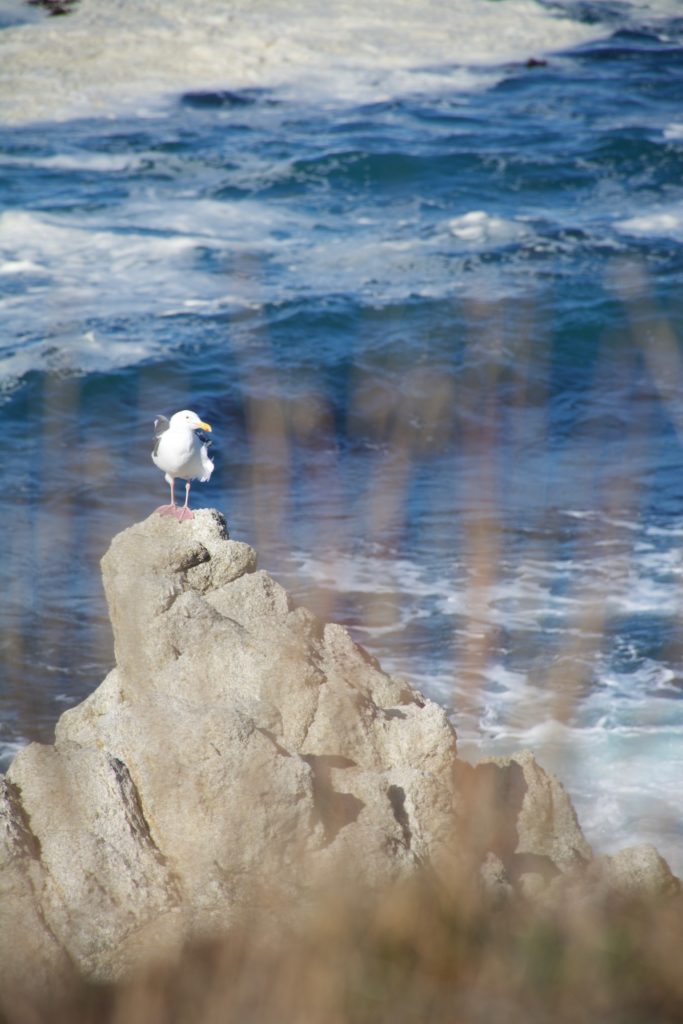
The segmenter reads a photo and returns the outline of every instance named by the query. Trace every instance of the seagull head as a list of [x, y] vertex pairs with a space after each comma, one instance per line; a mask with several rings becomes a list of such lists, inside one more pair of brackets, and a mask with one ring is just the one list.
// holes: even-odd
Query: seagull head
[[211, 425], [199, 419], [198, 415], [194, 412], [190, 410], [182, 410], [172, 415], [169, 422], [171, 428], [178, 427], [186, 427], [192, 430], [201, 429], [208, 432], [212, 431]]

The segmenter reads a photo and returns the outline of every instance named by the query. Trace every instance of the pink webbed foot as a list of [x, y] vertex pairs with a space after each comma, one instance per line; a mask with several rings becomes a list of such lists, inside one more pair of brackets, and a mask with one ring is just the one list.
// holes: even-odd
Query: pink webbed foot
[[193, 511], [186, 506], [177, 509], [174, 514], [179, 523], [181, 522], [194, 519], [194, 515]]
[[173, 504], [169, 505], [163, 505], [158, 507], [155, 511], [158, 514], [162, 516], [176, 516], [178, 511], [177, 506]]

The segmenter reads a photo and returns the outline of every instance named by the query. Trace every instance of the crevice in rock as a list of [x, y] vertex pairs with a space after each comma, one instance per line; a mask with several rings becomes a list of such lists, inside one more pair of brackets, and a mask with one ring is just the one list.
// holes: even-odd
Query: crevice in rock
[[126, 821], [134, 838], [149, 849], [157, 861], [163, 866], [167, 867], [167, 860], [155, 842], [144, 813], [138, 789], [135, 784], [125, 763], [118, 758], [108, 755], [108, 759], [114, 773], [122, 799]]
[[181, 889], [179, 880], [175, 874], [170, 870], [167, 859], [156, 843], [152, 835], [150, 827], [145, 815], [139, 792], [125, 763], [112, 755], [107, 755], [118, 786], [123, 804], [126, 821], [135, 840], [148, 849], [158, 864], [165, 870], [167, 890], [171, 901], [177, 904], [181, 901]]
[[317, 716], [320, 704], [320, 695], [322, 687], [327, 684], [323, 681], [317, 688], [315, 692], [315, 705], [310, 716], [309, 720], [304, 727], [304, 733], [299, 743], [299, 748], [305, 747], [308, 737], [310, 731], [313, 727]]
[[388, 791], [388, 797], [392, 810], [395, 819], [401, 828], [403, 839], [406, 849], [411, 850], [412, 834], [409, 817], [405, 806], [406, 798], [405, 790], [400, 786], [394, 784], [389, 786]]
[[179, 574], [186, 573], [193, 568], [211, 561], [211, 556], [209, 551], [202, 545], [198, 545], [197, 548], [182, 552], [177, 563], [172, 569]]
[[19, 856], [27, 855], [36, 861], [41, 859], [41, 847], [40, 840], [31, 829], [30, 820], [22, 802], [20, 788], [15, 784], [3, 778], [0, 782], [0, 799], [4, 798], [8, 811], [6, 826], [11, 845]]
[[290, 752], [285, 749], [277, 740], [274, 734], [269, 730], [263, 727], [257, 726], [255, 729], [267, 738], [281, 756], [287, 757], [291, 757]]
[[322, 755], [308, 754], [303, 756], [303, 759], [317, 771], [329, 773], [330, 769], [345, 769], [357, 767], [357, 763], [351, 759], [341, 755]]
[[303, 755], [303, 759], [312, 769], [313, 797], [318, 819], [323, 826], [325, 837], [325, 846], [329, 846], [343, 828], [356, 821], [365, 804], [353, 794], [339, 792], [334, 789], [331, 777], [331, 769], [344, 769], [356, 767], [356, 762], [339, 755], [310, 755]]

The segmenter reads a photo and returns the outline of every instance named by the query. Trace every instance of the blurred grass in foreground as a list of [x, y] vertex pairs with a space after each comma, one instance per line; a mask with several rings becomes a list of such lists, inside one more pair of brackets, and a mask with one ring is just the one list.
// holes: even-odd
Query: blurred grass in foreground
[[681, 897], [654, 899], [608, 897], [599, 901], [582, 899], [577, 888], [546, 908], [517, 900], [494, 901], [464, 879], [447, 894], [425, 874], [413, 883], [378, 893], [329, 891], [296, 927], [283, 926], [274, 912], [260, 910], [258, 920], [234, 930], [228, 938], [192, 946], [175, 962], [144, 969], [130, 980], [114, 986], [77, 985], [62, 999], [41, 1007], [0, 995], [1, 1024], [65, 1022], [72, 1024], [208, 1024], [233, 1021], [242, 1024], [393, 1024], [455, 1022], [525, 1022], [651, 1024], [683, 1020], [683, 903]]

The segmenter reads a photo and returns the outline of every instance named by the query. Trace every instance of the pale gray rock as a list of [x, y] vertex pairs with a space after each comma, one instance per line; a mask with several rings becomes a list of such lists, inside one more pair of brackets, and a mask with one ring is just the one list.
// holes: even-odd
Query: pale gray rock
[[33, 832], [17, 786], [8, 780], [0, 778], [0, 990], [6, 1005], [10, 1004], [15, 988], [19, 1000], [23, 998], [22, 990], [28, 982], [32, 987], [58, 995], [60, 989], [70, 981], [74, 973], [73, 964], [68, 954], [53, 932], [46, 918], [41, 897], [44, 880], [40, 844]]
[[180, 930], [200, 930], [217, 921], [225, 928], [242, 906], [281, 896], [301, 896], [318, 876], [345, 869], [354, 880], [374, 884], [402, 876], [424, 861], [444, 862], [453, 847], [456, 738], [445, 711], [388, 674], [338, 626], [322, 624], [306, 609], [295, 608], [285, 589], [257, 567], [253, 549], [229, 539], [221, 516], [202, 509], [189, 524], [154, 516], [116, 536], [102, 561], [103, 579], [114, 633], [117, 666], [89, 698], [59, 719], [54, 747], [28, 747], [9, 772], [36, 834], [45, 838], [41, 860], [44, 875], [40, 897], [59, 942], [81, 970], [99, 974], [121, 970], [155, 920], [163, 920], [172, 945]]
[[612, 890], [628, 896], [670, 896], [680, 891], [681, 885], [680, 881], [671, 871], [666, 861], [651, 844], [645, 843], [623, 849], [612, 855], [606, 855], [596, 859], [596, 867], [602, 880]]
[[504, 772], [509, 774], [521, 767], [525, 789], [517, 820], [518, 844], [516, 854], [547, 858], [561, 871], [566, 871], [589, 862], [592, 857], [592, 850], [582, 833], [574, 808], [565, 790], [557, 778], [543, 769], [535, 759], [531, 751], [525, 750], [510, 757], [493, 761]]
[[538, 889], [538, 881], [548, 882], [561, 873], [584, 867], [592, 860], [592, 851], [583, 834], [570, 799], [559, 781], [539, 765], [530, 751], [524, 750], [509, 757], [486, 759], [474, 766], [461, 764], [459, 768], [459, 785], [462, 813], [469, 823], [468, 834], [470, 849], [476, 859], [491, 853], [502, 863], [507, 877], [529, 891]]
[[42, 872], [35, 886], [37, 901], [51, 934], [74, 962], [90, 974], [110, 974], [106, 954], [153, 914], [158, 914], [178, 902], [178, 890], [145, 820], [140, 798], [126, 765], [107, 751], [70, 745], [59, 748], [33, 743], [18, 754], [7, 775], [7, 781], [21, 796], [21, 805], [37, 845]]
[[[115, 642], [116, 666], [89, 698], [60, 717], [53, 746], [30, 745], [15, 758], [0, 792], [0, 912], [13, 931], [0, 927], [0, 982], [24, 974], [31, 985], [74, 969], [99, 978], [114, 978], [143, 958], [178, 948], [186, 937], [228, 928], [246, 908], [302, 904], [321, 880], [373, 885], [405, 877], [426, 864], [444, 881], [470, 865], [485, 886], [499, 893], [543, 887], [559, 874], [580, 870], [592, 857], [565, 791], [527, 752], [473, 767], [457, 761], [456, 735], [444, 710], [383, 669], [341, 626], [321, 623], [311, 612], [295, 606], [286, 591], [257, 565], [252, 547], [229, 539], [224, 519], [214, 510], [198, 510], [190, 523], [154, 515], [115, 537], [101, 564]], [[637, 866], [631, 857], [629, 868], [616, 859], [609, 870], [627, 884]]]

